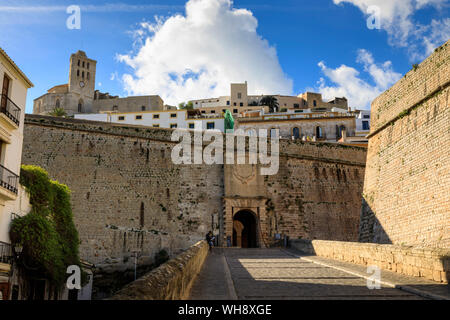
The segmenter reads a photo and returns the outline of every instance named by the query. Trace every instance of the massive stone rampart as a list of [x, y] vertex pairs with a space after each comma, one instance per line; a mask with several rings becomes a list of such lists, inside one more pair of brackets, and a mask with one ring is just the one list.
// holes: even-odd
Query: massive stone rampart
[[372, 105], [372, 130], [370, 134], [364, 189], [364, 203], [361, 218], [359, 240], [366, 242], [401, 244], [448, 248], [450, 244], [450, 112], [449, 104], [450, 64], [450, 42], [447, 42], [422, 63], [417, 65], [397, 83], [374, 101]]

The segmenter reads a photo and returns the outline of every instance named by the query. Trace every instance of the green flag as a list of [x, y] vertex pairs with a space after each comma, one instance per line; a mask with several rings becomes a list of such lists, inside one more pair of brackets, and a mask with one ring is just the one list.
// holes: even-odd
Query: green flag
[[225, 132], [228, 133], [233, 133], [234, 131], [234, 119], [230, 111], [228, 110], [226, 110], [224, 118], [225, 118]]

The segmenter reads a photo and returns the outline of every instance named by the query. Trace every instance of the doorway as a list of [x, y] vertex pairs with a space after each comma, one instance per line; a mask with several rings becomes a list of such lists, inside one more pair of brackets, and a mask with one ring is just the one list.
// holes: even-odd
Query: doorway
[[234, 216], [233, 226], [233, 245], [238, 247], [245, 248], [258, 248], [257, 233], [257, 221], [254, 213], [248, 210], [244, 210], [239, 212]]

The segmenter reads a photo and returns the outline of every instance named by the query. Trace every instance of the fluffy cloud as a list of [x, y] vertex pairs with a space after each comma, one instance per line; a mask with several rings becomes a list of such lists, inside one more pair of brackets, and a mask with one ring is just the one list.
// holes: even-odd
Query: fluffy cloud
[[232, 0], [191, 0], [186, 3], [186, 15], [175, 15], [164, 19], [158, 18], [155, 23], [142, 23], [139, 31], [134, 34], [141, 38], [134, 43], [142, 43], [135, 54], [118, 55], [119, 60], [125, 63], [133, 69], [133, 74], [125, 74], [122, 79], [129, 94], [158, 94], [169, 104], [174, 104], [191, 99], [212, 97], [229, 94], [230, 83], [248, 81], [250, 93], [268, 94], [273, 93], [292, 94], [292, 81], [283, 73], [277, 57], [276, 49], [257, 33], [257, 20], [249, 10], [232, 8]]
[[358, 7], [365, 15], [369, 16], [368, 9], [371, 6], [377, 6], [380, 10], [381, 28], [387, 32], [389, 37], [389, 43], [393, 46], [408, 47], [411, 60], [421, 60], [431, 53], [434, 49], [450, 38], [450, 19], [434, 20], [430, 21], [431, 24], [426, 26], [414, 21], [414, 15], [417, 11], [426, 7], [432, 6], [440, 10], [448, 8], [448, 0], [332, 0], [336, 5], [344, 3], [350, 3]]
[[327, 67], [323, 61], [318, 64], [324, 74], [334, 85], [327, 85], [327, 81], [323, 78], [320, 79], [317, 90], [323, 93], [324, 99], [331, 99], [335, 97], [341, 97], [345, 96], [349, 101], [350, 106], [359, 109], [370, 109], [370, 104], [375, 98], [401, 78], [401, 74], [397, 73], [393, 71], [391, 62], [387, 61], [380, 64], [375, 62], [371, 53], [363, 49], [358, 52], [357, 62], [363, 65], [364, 71], [369, 75], [372, 80], [372, 84], [362, 79], [359, 71], [352, 67], [342, 65], [335, 69]]

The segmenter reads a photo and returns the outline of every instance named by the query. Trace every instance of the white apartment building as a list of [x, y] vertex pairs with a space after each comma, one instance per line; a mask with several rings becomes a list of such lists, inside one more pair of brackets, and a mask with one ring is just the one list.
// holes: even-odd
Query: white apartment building
[[225, 123], [222, 115], [210, 114], [206, 115], [194, 111], [180, 110], [175, 110], [171, 111], [160, 111], [138, 112], [127, 112], [123, 113], [117, 112], [107, 112], [95, 114], [76, 114], [74, 119], [79, 119], [131, 125], [144, 126], [156, 128], [182, 129], [201, 130], [206, 130], [215, 129], [224, 132], [225, 130]]
[[369, 110], [357, 110], [355, 111], [356, 117], [356, 135], [359, 136], [366, 136], [370, 133], [371, 117], [371, 111]]
[[13, 293], [11, 289], [12, 278], [12, 250], [10, 242], [9, 233], [10, 225], [15, 216], [21, 216], [27, 214], [31, 209], [28, 196], [23, 188], [19, 185], [19, 178], [21, 163], [23, 139], [24, 120], [27, 94], [27, 90], [34, 86], [31, 82], [1, 47], [0, 49], [0, 85], [1, 89], [0, 106], [0, 291], [3, 299], [8, 299]]

